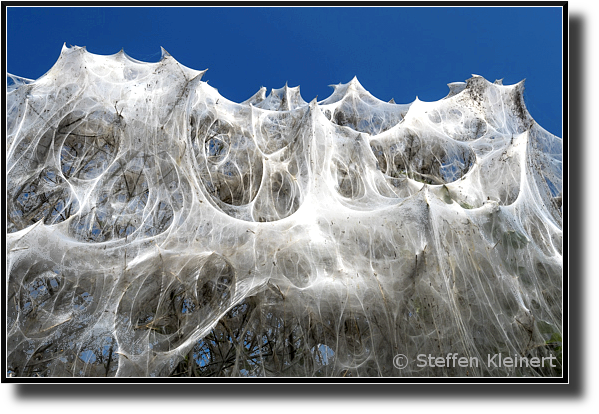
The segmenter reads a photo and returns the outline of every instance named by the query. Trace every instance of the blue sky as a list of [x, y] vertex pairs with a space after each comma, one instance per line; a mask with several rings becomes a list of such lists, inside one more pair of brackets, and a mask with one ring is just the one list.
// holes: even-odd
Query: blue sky
[[408, 103], [417, 97], [427, 102], [443, 98], [448, 92], [447, 83], [465, 80], [475, 73], [491, 80], [504, 77], [504, 84], [512, 84], [526, 78], [525, 97], [528, 109], [539, 124], [552, 133], [562, 137], [562, 8], [487, 7], [439, 8], [157, 8], [58, 8], [9, 7], [7, 13], [7, 69], [9, 73], [35, 79], [44, 74], [57, 60], [63, 44], [86, 46], [88, 51], [98, 54], [114, 54], [122, 48], [132, 57], [144, 61], [159, 61], [161, 45], [184, 66], [201, 70], [209, 68], [204, 78], [226, 98], [239, 102], [248, 98], [262, 87], [275, 88], [300, 85], [303, 98], [308, 102], [317, 96], [320, 101], [333, 93], [330, 84], [346, 83], [356, 75], [362, 85], [379, 99]]

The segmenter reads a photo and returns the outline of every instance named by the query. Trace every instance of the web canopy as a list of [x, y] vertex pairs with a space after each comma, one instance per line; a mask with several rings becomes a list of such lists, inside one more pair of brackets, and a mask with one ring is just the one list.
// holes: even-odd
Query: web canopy
[[[333, 94], [323, 101], [304, 102], [297, 87], [274, 88], [267, 97], [265, 88], [243, 103], [230, 102], [201, 79], [204, 72], [185, 68], [166, 52], [158, 63], [139, 62], [120, 52], [112, 56], [97, 56], [79, 47], [64, 48], [58, 61], [45, 75], [34, 81], [9, 75], [7, 94], [7, 286], [8, 376], [558, 376], [562, 367], [488, 366], [488, 354], [531, 358], [557, 355], [562, 333], [562, 141], [534, 122], [523, 103], [523, 82], [509, 86], [477, 76], [451, 85], [449, 96], [436, 102], [384, 103], [373, 96], [356, 80], [334, 86]], [[450, 353], [480, 360], [479, 366], [417, 366], [418, 355], [444, 356]], [[412, 361], [403, 369], [393, 364], [398, 353]]]

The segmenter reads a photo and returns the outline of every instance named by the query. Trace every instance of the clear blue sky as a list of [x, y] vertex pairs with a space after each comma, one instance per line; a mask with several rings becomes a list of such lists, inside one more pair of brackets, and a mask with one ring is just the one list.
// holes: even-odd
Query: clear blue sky
[[504, 84], [513, 84], [526, 77], [525, 99], [529, 110], [538, 123], [552, 133], [562, 137], [562, 8], [288, 8], [58, 8], [10, 8], [7, 12], [7, 70], [12, 74], [35, 79], [44, 74], [57, 60], [63, 44], [86, 46], [88, 51], [98, 54], [114, 54], [122, 48], [132, 57], [144, 61], [160, 60], [160, 45], [185, 66], [201, 70], [209, 68], [204, 78], [226, 98], [239, 102], [249, 98], [261, 87], [278, 88], [288, 82], [289, 86], [300, 86], [304, 100], [324, 99], [333, 91], [327, 85], [347, 82], [356, 75], [365, 88], [382, 101], [394, 98], [397, 103], [410, 103], [418, 96], [423, 101], [439, 100], [448, 93], [447, 83], [466, 80], [474, 73], [491, 80], [504, 77]]

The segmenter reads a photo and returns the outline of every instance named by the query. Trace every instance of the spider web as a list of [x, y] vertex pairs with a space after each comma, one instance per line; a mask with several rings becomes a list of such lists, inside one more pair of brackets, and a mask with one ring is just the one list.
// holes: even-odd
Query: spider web
[[[121, 52], [111, 56], [96, 56], [79, 47], [63, 48], [60, 59], [37, 81], [7, 75], [7, 352], [8, 376], [560, 376], [562, 368], [490, 367], [483, 363], [489, 354], [542, 358], [554, 354], [562, 333], [562, 141], [534, 122], [523, 103], [523, 82], [507, 86], [475, 75], [465, 82], [451, 83], [449, 96], [436, 102], [388, 103], [374, 98], [356, 79], [334, 86], [333, 94], [323, 101], [304, 102], [297, 86], [261, 91], [243, 103], [230, 102], [201, 79], [204, 72], [183, 67], [165, 51], [159, 63], [143, 63]], [[479, 367], [394, 367], [393, 356], [403, 354], [412, 362], [422, 353], [443, 356], [450, 352], [481, 360]]]

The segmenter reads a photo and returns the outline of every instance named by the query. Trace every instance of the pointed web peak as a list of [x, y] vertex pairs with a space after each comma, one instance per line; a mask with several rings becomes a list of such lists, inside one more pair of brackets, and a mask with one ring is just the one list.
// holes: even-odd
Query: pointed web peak
[[198, 82], [202, 79], [203, 75], [207, 72], [208, 69], [204, 69], [206, 70], [200, 71], [190, 80], [193, 82]]
[[165, 50], [162, 46], [160, 47], [161, 51], [161, 59], [164, 59], [171, 56], [170, 53], [167, 52], [166, 49]]
[[358, 76], [354, 76], [350, 82], [349, 81], [349, 86], [354, 88], [357, 89], [361, 88], [362, 85], [360, 83], [357, 77]]

